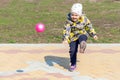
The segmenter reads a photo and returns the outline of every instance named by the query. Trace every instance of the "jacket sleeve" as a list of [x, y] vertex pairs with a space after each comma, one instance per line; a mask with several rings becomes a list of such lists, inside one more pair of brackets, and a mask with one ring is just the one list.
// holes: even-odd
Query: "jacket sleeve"
[[66, 39], [68, 42], [69, 40], [71, 29], [70, 25], [71, 25], [67, 20], [64, 25], [63, 34], [63, 39], [64, 41]]
[[96, 33], [89, 19], [87, 18], [86, 17], [87, 22], [85, 28], [85, 29], [90, 36], [93, 37], [97, 34]]

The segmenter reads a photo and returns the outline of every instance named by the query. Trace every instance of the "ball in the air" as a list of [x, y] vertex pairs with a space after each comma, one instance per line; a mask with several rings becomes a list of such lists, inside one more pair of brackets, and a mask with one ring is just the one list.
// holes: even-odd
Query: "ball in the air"
[[44, 32], [45, 30], [45, 25], [42, 23], [38, 23], [37, 25], [36, 23], [35, 30], [38, 32]]

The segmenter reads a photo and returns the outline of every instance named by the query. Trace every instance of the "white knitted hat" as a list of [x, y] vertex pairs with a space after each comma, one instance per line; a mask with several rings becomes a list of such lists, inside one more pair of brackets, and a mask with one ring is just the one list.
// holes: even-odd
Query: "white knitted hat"
[[71, 13], [75, 13], [81, 16], [82, 14], [82, 7], [83, 9], [82, 4], [78, 3], [74, 3], [76, 4], [73, 4], [71, 9]]

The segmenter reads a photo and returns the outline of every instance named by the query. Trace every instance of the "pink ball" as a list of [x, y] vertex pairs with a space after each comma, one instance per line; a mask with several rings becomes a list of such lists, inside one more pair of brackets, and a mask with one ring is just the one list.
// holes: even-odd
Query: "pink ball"
[[37, 32], [44, 32], [45, 28], [45, 25], [43, 23], [40, 23], [36, 24], [35, 28]]

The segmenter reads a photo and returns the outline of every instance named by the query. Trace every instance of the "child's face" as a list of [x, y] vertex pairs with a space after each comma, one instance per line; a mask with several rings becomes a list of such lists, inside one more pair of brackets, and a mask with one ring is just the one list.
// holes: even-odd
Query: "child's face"
[[75, 13], [71, 13], [71, 17], [72, 21], [76, 22], [80, 17], [79, 15]]

